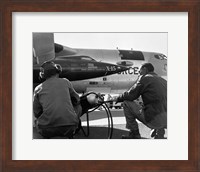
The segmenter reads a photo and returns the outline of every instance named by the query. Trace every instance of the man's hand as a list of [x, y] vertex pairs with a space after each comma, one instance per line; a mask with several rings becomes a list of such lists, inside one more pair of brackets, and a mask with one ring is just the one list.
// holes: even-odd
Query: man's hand
[[112, 99], [113, 103], [114, 101], [116, 105], [119, 101], [120, 103], [119, 98], [120, 97], [115, 96], [117, 97], [113, 97]]

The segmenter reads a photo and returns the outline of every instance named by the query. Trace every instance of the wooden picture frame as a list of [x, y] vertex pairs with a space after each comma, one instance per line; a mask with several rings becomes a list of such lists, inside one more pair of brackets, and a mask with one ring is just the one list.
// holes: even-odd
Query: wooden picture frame
[[[97, 0], [89, 1], [79, 0], [75, 1], [55, 0], [44, 0], [40, 1], [22, 0], [1, 0], [0, 5], [0, 36], [1, 38], [0, 47], [0, 98], [0, 166], [2, 171], [83, 171], [196, 171], [200, 171], [200, 140], [199, 142], [200, 136], [199, 97], [200, 92], [199, 87], [199, 75], [200, 65], [199, 61], [200, 49], [200, 0], [164, 1], [126, 1]], [[188, 160], [150, 160], [136, 160], [138, 161], [128, 160], [121, 161], [119, 160], [100, 160], [68, 160], [64, 161], [50, 160], [52, 161], [44, 160], [43, 161], [37, 160], [28, 160], [24, 161], [18, 160], [12, 160], [12, 77], [12, 12], [188, 12], [188, 32], [189, 30], [188, 46], [189, 50], [188, 59], [189, 64], [188, 69], [188, 90], [189, 93], [188, 98], [189, 107], [188, 118]]]

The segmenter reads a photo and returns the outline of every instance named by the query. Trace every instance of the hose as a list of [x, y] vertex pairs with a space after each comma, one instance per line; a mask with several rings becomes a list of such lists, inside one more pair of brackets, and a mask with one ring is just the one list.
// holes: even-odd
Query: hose
[[[101, 105], [105, 110], [107, 115], [108, 121], [108, 133], [107, 138], [110, 139], [112, 138], [113, 130], [113, 120], [111, 112], [107, 104], [108, 102], [112, 102], [110, 101], [104, 101], [104, 100], [103, 96], [94, 92], [91, 92], [87, 93], [83, 96], [87, 96], [86, 97], [91, 94], [95, 94], [96, 98], [97, 98], [101, 101], [98, 101], [98, 103], [94, 105], [95, 106], [87, 110], [86, 115], [87, 113], [87, 125], [89, 126], [89, 123], [88, 113], [90, 113], [94, 111], [100, 107]], [[84, 129], [83, 132], [86, 137], [87, 136], [89, 135], [89, 127], [87, 128], [88, 129], [87, 134], [84, 132]]]

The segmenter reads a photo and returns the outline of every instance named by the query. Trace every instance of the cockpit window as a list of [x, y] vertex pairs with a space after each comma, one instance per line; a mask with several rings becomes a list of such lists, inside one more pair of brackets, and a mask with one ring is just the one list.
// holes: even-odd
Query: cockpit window
[[163, 54], [157, 54], [153, 56], [156, 57], [154, 58], [161, 60], [167, 60], [167, 57]]
[[86, 60], [90, 61], [95, 60], [89, 57], [81, 57], [81, 60]]
[[60, 57], [56, 57], [56, 59], [65, 60], [83, 60], [92, 61], [96, 61], [94, 59], [88, 56], [62, 56]]
[[127, 50], [119, 50], [119, 55], [121, 56], [121, 60], [144, 60], [144, 56], [142, 52], [140, 51], [135, 51], [129, 50], [131, 51]]

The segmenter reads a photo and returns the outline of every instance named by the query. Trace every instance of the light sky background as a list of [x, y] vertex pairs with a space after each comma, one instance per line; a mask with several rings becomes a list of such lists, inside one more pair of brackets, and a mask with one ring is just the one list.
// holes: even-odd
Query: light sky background
[[114, 49], [119, 48], [117, 49], [132, 50], [130, 49], [142, 51], [158, 52], [163, 54], [168, 55], [168, 34], [164, 32], [160, 33], [129, 33], [125, 32], [119, 33], [87, 33], [77, 33], [74, 32], [70, 33], [54, 33], [54, 41], [57, 43], [64, 45], [68, 47], [74, 48], [105, 49]]

